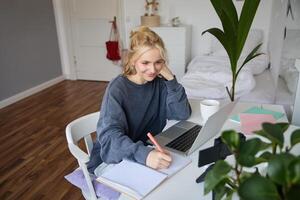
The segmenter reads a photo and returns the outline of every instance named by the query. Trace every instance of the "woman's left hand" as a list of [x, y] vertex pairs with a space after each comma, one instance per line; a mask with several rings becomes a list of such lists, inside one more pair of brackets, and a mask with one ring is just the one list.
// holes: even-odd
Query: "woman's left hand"
[[160, 75], [164, 77], [165, 79], [169, 81], [174, 79], [174, 75], [173, 74], [169, 68], [166, 64], [164, 64], [160, 72]]

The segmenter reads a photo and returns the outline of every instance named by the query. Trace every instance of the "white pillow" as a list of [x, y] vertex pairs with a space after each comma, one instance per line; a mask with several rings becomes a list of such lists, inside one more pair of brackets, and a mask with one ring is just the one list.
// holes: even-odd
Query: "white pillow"
[[[250, 29], [249, 33], [247, 38], [243, 49], [241, 55], [243, 57], [247, 56], [258, 44], [262, 43], [263, 39], [263, 31], [258, 29]], [[220, 42], [213, 36], [212, 37], [211, 48], [212, 52], [211, 53], [212, 55], [221, 56], [227, 56], [226, 50], [224, 48]]]

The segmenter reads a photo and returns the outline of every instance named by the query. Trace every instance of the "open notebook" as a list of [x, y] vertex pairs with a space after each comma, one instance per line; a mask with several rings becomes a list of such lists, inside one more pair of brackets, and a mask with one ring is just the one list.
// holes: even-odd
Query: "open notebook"
[[171, 166], [167, 169], [160, 170], [158, 171], [148, 167], [132, 161], [124, 160], [118, 164], [107, 170], [97, 178], [97, 182], [98, 181], [118, 191], [136, 199], [141, 199], [148, 194], [158, 186], [166, 179], [185, 167], [191, 162], [191, 159], [181, 156], [177, 154], [171, 153], [172, 158], [172, 162]]

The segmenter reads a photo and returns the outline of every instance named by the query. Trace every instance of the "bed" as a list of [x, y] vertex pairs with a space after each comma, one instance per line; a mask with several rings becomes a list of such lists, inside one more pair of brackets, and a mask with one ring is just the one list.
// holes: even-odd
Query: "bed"
[[[224, 86], [231, 88], [231, 73], [230, 64], [228, 58], [224, 56], [206, 55], [196, 56], [189, 64], [187, 68], [187, 72], [180, 81], [184, 87], [189, 98], [196, 99], [224, 99], [229, 97]], [[269, 60], [267, 55], [263, 55], [254, 60], [250, 61], [240, 73], [236, 85], [236, 97], [239, 97], [245, 101], [256, 101], [258, 100], [263, 103], [267, 103], [274, 102], [274, 93], [275, 89], [270, 70], [267, 69]], [[268, 92], [263, 91], [267, 89]], [[260, 87], [264, 85], [264, 88]]]
[[[257, 57], [248, 63], [240, 73], [236, 85], [236, 95], [241, 101], [246, 102], [268, 103], [284, 105], [287, 112], [291, 113], [291, 106], [294, 102], [294, 87], [297, 82], [298, 75], [293, 68], [293, 60], [295, 56], [293, 54], [293, 59], [289, 58], [292, 56], [283, 56], [282, 61], [282, 65], [276, 85], [269, 67], [269, 57], [266, 53]], [[225, 86], [231, 88], [231, 73], [229, 60], [226, 52], [223, 47], [219, 44], [217, 40], [212, 40], [211, 54], [206, 55], [202, 55], [194, 57], [187, 67], [187, 71], [180, 81], [184, 87], [189, 98], [194, 99], [221, 99], [219, 100], [229, 99]], [[258, 44], [262, 42], [263, 34], [261, 30], [250, 30], [250, 32], [241, 56], [242, 58]], [[296, 46], [295, 37], [300, 37], [300, 34], [294, 34], [290, 40], [290, 45]], [[285, 54], [285, 46], [283, 50], [283, 55]]]

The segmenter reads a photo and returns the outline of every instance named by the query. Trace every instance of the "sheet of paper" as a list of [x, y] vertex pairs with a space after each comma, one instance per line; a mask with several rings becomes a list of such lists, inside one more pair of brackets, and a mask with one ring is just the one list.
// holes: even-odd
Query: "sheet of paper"
[[255, 131], [263, 129], [262, 128], [262, 123], [266, 122], [275, 123], [276, 121], [276, 119], [272, 116], [274, 115], [266, 114], [253, 114], [241, 113], [239, 115], [241, 123], [241, 129], [242, 133], [247, 134], [251, 134]]
[[102, 171], [101, 175], [97, 179], [98, 181], [107, 185], [119, 191], [135, 198], [140, 199], [145, 196], [149, 193], [159, 185], [168, 177], [170, 177], [193, 161], [189, 158], [170, 152], [172, 158], [172, 162], [169, 168], [157, 171], [141, 164], [126, 160], [124, 160], [118, 164], [117, 164]]
[[180, 170], [182, 169], [190, 163], [191, 163], [192, 160], [190, 158], [186, 157], [183, 156], [172, 152], [170, 152], [172, 158], [172, 162], [168, 169], [163, 169], [159, 170], [159, 171], [164, 173], [168, 175], [168, 177], [170, 177], [176, 173]]
[[[267, 114], [271, 115], [277, 120], [285, 115], [283, 114], [285, 113], [278, 112], [256, 106], [252, 107], [247, 110], [242, 112], [242, 113], [255, 114]], [[233, 121], [240, 122], [240, 118], [238, 114], [236, 115], [232, 115], [230, 119]]]
[[[123, 161], [102, 174], [101, 177], [110, 181], [126, 187], [136, 192], [139, 196], [144, 197], [163, 181], [168, 176], [165, 174], [137, 163], [125, 160]], [[103, 182], [103, 180], [99, 182]], [[121, 189], [123, 188], [118, 188]]]

